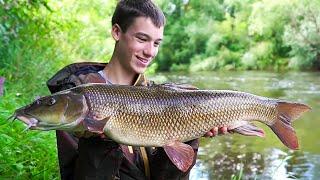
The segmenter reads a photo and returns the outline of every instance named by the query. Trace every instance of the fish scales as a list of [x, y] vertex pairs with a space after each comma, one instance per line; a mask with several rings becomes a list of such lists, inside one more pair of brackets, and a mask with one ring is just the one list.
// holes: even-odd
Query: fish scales
[[90, 112], [97, 117], [110, 117], [105, 127], [105, 132], [108, 136], [121, 143], [142, 146], [162, 146], [170, 140], [175, 139], [185, 142], [201, 136], [207, 132], [213, 127], [230, 126], [235, 126], [239, 125], [246, 120], [260, 120], [267, 124], [272, 124], [276, 116], [276, 103], [269, 99], [245, 93], [233, 91], [209, 91], [201, 90], [179, 91], [159, 86], [147, 87], [138, 87], [133, 89], [128, 86], [84, 86], [80, 88], [86, 97]]

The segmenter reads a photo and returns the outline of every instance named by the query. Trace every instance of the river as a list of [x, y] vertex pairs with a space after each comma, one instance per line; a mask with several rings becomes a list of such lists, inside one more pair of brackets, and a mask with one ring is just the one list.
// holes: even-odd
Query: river
[[235, 134], [220, 136], [213, 138], [202, 138], [199, 150], [197, 162], [191, 173], [190, 180], [225, 179], [230, 179], [235, 175], [244, 179], [316, 179], [320, 177], [320, 129], [320, 97], [320, 72], [288, 72], [282, 73], [247, 71], [242, 72], [210, 72], [188, 73], [184, 72], [178, 73], [160, 73], [150, 78], [158, 83], [166, 82], [185, 83], [194, 85], [202, 89], [225, 89], [249, 92], [257, 95], [300, 102], [305, 103], [312, 107], [312, 111], [305, 113], [299, 120], [295, 121], [293, 125], [296, 131], [300, 145], [300, 149], [296, 151], [290, 150], [284, 146], [273, 132], [266, 126], [260, 123], [255, 123], [266, 131], [266, 138], [250, 137]]

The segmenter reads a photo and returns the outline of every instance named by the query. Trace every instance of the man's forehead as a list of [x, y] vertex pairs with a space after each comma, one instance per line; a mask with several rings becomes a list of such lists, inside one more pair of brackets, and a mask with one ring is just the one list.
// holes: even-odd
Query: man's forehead
[[136, 17], [132, 24], [128, 27], [127, 32], [130, 32], [130, 34], [141, 35], [145, 35], [150, 37], [154, 39], [162, 39], [163, 37], [163, 32], [164, 28], [163, 26], [159, 27], [158, 27], [155, 25], [154, 24], [150, 18], [142, 17], [138, 17], [137, 19]]

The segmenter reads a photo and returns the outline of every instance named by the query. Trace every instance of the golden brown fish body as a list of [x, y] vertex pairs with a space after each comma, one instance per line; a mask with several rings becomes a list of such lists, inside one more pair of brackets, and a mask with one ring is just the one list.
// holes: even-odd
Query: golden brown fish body
[[231, 129], [241, 126], [252, 120], [259, 120], [265, 124], [272, 125], [276, 119], [277, 115], [277, 102], [272, 100], [241, 92], [231, 91], [212, 91], [190, 90], [179, 90], [161, 86], [146, 87], [112, 86], [96, 85], [98, 86], [87, 86], [77, 89], [87, 97], [87, 102], [89, 106], [89, 112], [100, 119], [108, 119], [103, 132], [109, 137], [120, 143], [141, 146], [163, 146], [173, 139], [185, 142], [202, 136], [212, 128], [215, 127], [227, 126]]
[[105, 133], [108, 137], [121, 144], [137, 146], [149, 146], [164, 147], [169, 157], [178, 168], [184, 171], [191, 165], [193, 157], [186, 162], [181, 158], [183, 162], [174, 162], [174, 154], [187, 152], [186, 157], [193, 153], [192, 148], [182, 143], [202, 136], [212, 128], [226, 126], [236, 132], [246, 135], [263, 136], [263, 131], [249, 122], [257, 120], [269, 126], [286, 146], [292, 149], [298, 149], [297, 138], [290, 122], [297, 118], [304, 112], [311, 108], [303, 104], [276, 100], [236, 91], [214, 90], [191, 90], [182, 86], [163, 85], [141, 86], [131, 86], [96, 84], [86, 84], [42, 98], [27, 106], [17, 110], [15, 116], [26, 123], [33, 129], [40, 129], [44, 130], [57, 129], [72, 131], [89, 131], [99, 133]]

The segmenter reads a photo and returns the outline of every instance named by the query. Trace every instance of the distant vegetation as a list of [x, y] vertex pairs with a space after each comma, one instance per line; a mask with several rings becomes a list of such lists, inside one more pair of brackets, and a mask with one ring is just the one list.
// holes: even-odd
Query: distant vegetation
[[[33, 179], [58, 179], [57, 155], [55, 149], [55, 136], [53, 132], [45, 133], [32, 132], [22, 133], [23, 127], [21, 123], [8, 124], [6, 119], [14, 110], [30, 101], [30, 97], [49, 93], [45, 85], [46, 80], [59, 69], [68, 64], [81, 61], [94, 61], [107, 62], [113, 50], [114, 43], [109, 33], [111, 26], [110, 20], [117, 0], [96, 0], [92, 1], [84, 0], [0, 0], [0, 76], [6, 77], [5, 94], [0, 100], [0, 177], [4, 178]], [[165, 38], [158, 56], [150, 68], [148, 73], [153, 73], [157, 71], [180, 71], [243, 70], [320, 70], [320, 0], [314, 0], [200, 0], [155, 0], [164, 10], [167, 20]]]
[[209, 0], [188, 0], [184, 1], [178, 0], [163, 0], [161, 4], [165, 12], [168, 19], [167, 23], [165, 41], [162, 47], [157, 63], [160, 70], [189, 70], [194, 71], [223, 69], [224, 70], [280, 70], [285, 69], [320, 70], [320, 1], [316, 0], [284, 0], [280, 1], [274, 0], [219, 0], [215, 1]]
[[[281, 1], [271, 0], [204, 0], [200, 1], [194, 0], [155, 0], [163, 9], [167, 18], [167, 25], [165, 31], [165, 40], [161, 47], [159, 54], [150, 71], [185, 70], [197, 71], [222, 69], [227, 70], [278, 70], [287, 69], [320, 70], [320, 0], [285, 0]], [[36, 77], [34, 73], [41, 69], [42, 73], [49, 74], [66, 64], [77, 61], [108, 61], [113, 49], [113, 41], [109, 33], [111, 24], [110, 20], [116, 1], [99, 0], [91, 2], [82, 0], [64, 0], [60, 1], [46, 0], [9, 0], [0, 2], [1, 7], [0, 12], [0, 73], [20, 77]]]

